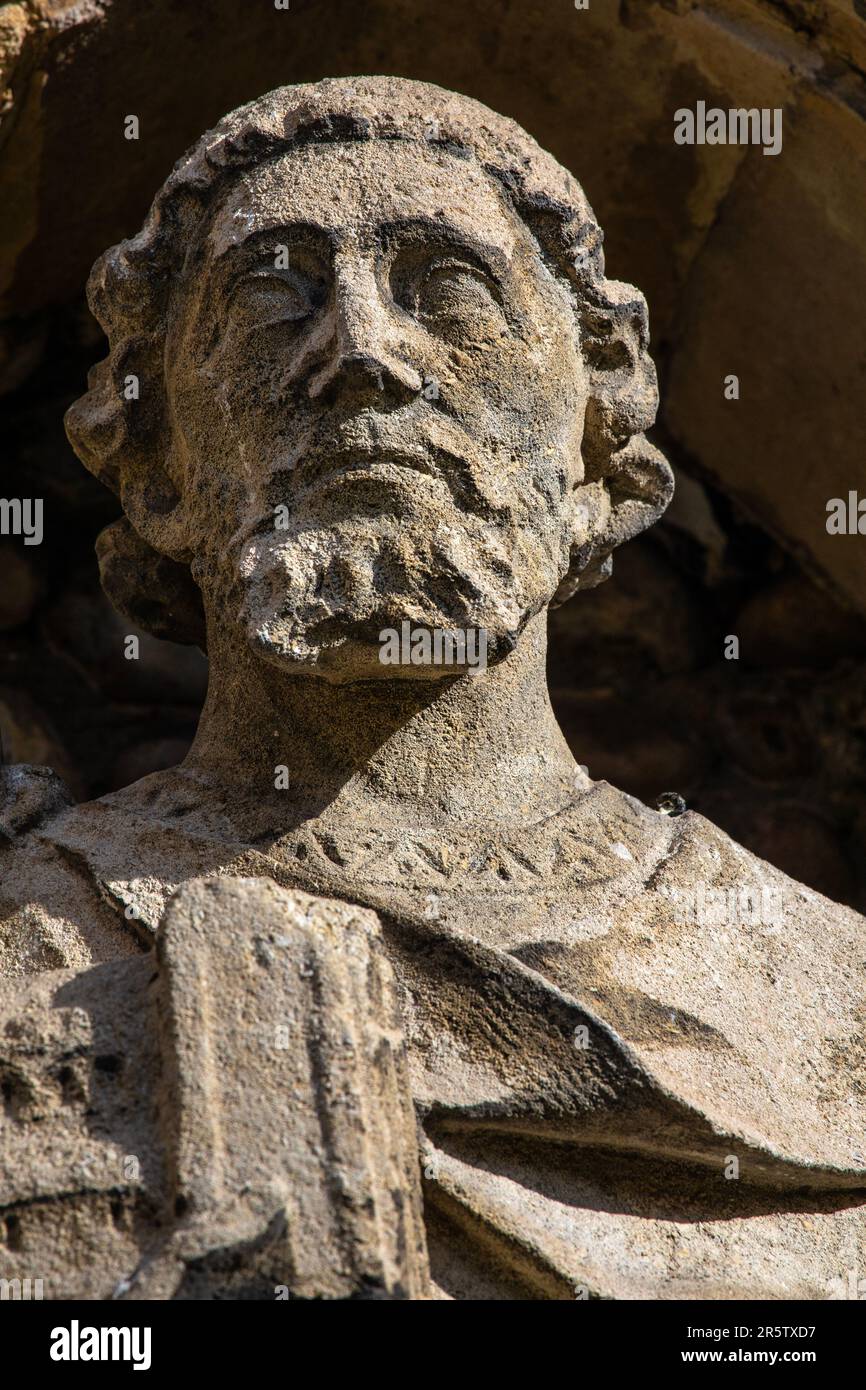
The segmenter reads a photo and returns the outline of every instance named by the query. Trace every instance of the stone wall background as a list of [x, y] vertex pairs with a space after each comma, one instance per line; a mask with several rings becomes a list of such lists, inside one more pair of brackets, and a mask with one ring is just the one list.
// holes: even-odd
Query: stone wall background
[[[62, 433], [62, 415], [104, 347], [82, 297], [89, 266], [104, 247], [137, 230], [155, 191], [185, 147], [227, 110], [281, 83], [363, 72], [398, 73], [465, 91], [519, 121], [579, 177], [606, 232], [607, 273], [638, 284], [647, 296], [663, 399], [655, 437], [676, 467], [679, 493], [665, 523], [618, 555], [610, 583], [552, 614], [551, 680], [557, 709], [579, 762], [649, 802], [671, 789], [765, 858], [833, 897], [866, 907], [866, 577], [862, 537], [827, 535], [826, 501], [866, 487], [862, 413], [866, 375], [866, 2], [860, 0], [594, 0], [581, 12], [568, 0], [291, 0], [288, 12], [265, 0], [217, 0], [213, 3], [32, 0], [0, 7], [0, 495], [45, 498], [46, 532], [40, 548], [0, 537], [0, 723], [6, 760], [49, 763], [85, 798], [179, 760], [192, 736], [207, 678], [201, 654], [141, 635], [141, 660], [122, 658], [128, 623], [116, 615], [99, 589], [92, 543], [119, 507], [77, 462]], [[782, 107], [785, 143], [777, 158], [752, 147], [675, 146], [672, 113], [699, 100], [718, 106]], [[740, 637], [740, 660], [724, 660], [724, 638]], [[122, 137], [127, 114], [139, 116], [140, 140]], [[727, 374], [739, 376], [740, 400], [724, 399]]]

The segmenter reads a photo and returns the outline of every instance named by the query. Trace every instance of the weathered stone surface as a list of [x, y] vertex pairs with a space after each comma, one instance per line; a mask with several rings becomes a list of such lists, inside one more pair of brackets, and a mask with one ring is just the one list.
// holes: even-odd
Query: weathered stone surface
[[[694, 810], [668, 815], [588, 776], [571, 755], [550, 708], [545, 670], [547, 607], [571, 596], [590, 605], [618, 547], [658, 519], [672, 493], [668, 464], [646, 439], [657, 400], [641, 292], [605, 277], [598, 226], [578, 184], [514, 124], [456, 94], [393, 78], [354, 78], [280, 90], [228, 116], [175, 167], [139, 236], [104, 253], [91, 276], [91, 302], [109, 336], [109, 354], [66, 419], [85, 465], [116, 491], [141, 542], [190, 573], [202, 596], [212, 668], [200, 730], [184, 764], [83, 805], [61, 809], [2, 844], [2, 954], [11, 994], [39, 1025], [32, 974], [71, 971], [86, 982], [103, 960], [138, 1001], [142, 1046], [163, 1049], [159, 1129], [165, 1166], [139, 1215], [144, 1264], [127, 1270], [128, 1241], [105, 1255], [125, 1293], [140, 1297], [269, 1296], [284, 1258], [296, 1294], [426, 1294], [408, 1096], [419, 1118], [433, 1279], [440, 1296], [573, 1297], [576, 1285], [599, 1297], [823, 1297], [864, 1253], [863, 920], [757, 859]], [[620, 605], [640, 620], [659, 679], [681, 687], [701, 658], [701, 626], [663, 555], [637, 558]], [[420, 630], [483, 629], [488, 664], [381, 663], [381, 630], [405, 622]], [[796, 740], [768, 737], [766, 707], [755, 692], [746, 718], [764, 779], [805, 774]], [[682, 654], [669, 647], [642, 588], [661, 586], [689, 632]], [[158, 1024], [141, 1002], [138, 954], [156, 942]], [[260, 1056], [261, 1035], [288, 1012], [287, 1054]], [[118, 569], [125, 612], [154, 567]], [[134, 402], [118, 388], [131, 369], [145, 388]], [[356, 1134], [369, 1136], [364, 1164], [350, 1163]], [[71, 1182], [63, 1149], [53, 1183]], [[341, 1049], [346, 1030], [359, 1044], [348, 1061]], [[272, 1096], [284, 1126], [266, 1127]], [[388, 994], [394, 970], [402, 1029]], [[17, 1141], [32, 1142], [23, 1107]]]
[[[203, 650], [206, 646], [206, 633], [200, 592], [192, 580], [188, 568], [161, 555], [145, 544], [123, 517], [104, 529], [97, 539], [96, 545], [102, 588], [119, 610], [135, 627], [142, 627], [157, 638], [171, 638], [196, 644]], [[203, 694], [203, 690], [185, 694]]]
[[[470, 92], [518, 118], [579, 175], [605, 228], [609, 264], [648, 293], [658, 365], [681, 406], [662, 404], [663, 440], [678, 468], [677, 518], [696, 470], [713, 477], [712, 512], [666, 528], [679, 587], [691, 586], [691, 605], [704, 632], [706, 664], [675, 695], [697, 714], [689, 738], [681, 736], [671, 695], [656, 689], [655, 658], [635, 604], [623, 604], [617, 634], [594, 622], [598, 666], [622, 662], [614, 696], [605, 682], [592, 697], [585, 687], [586, 660], [565, 666], [552, 645], [554, 703], [579, 762], [652, 802], [665, 766], [688, 794], [720, 801], [729, 769], [714, 728], [730, 716], [723, 680], [717, 681], [721, 637], [737, 628], [745, 593], [757, 595], [780, 574], [786, 552], [829, 593], [828, 627], [804, 625], [793, 588], [763, 614], [759, 653], [775, 654], [779, 705], [800, 701], [797, 665], [816, 670], [861, 652], [858, 638], [837, 619], [857, 597], [818, 566], [812, 529], [823, 515], [824, 444], [798, 501], [789, 485], [788, 451], [799, 457], [806, 400], [811, 437], [842, 442], [839, 469], [859, 487], [857, 341], [844, 306], [824, 312], [847, 272], [852, 305], [862, 280], [856, 187], [836, 197], [849, 168], [856, 185], [863, 103], [864, 23], [852, 1], [712, 0], [592, 4], [586, 12], [533, 0], [505, 9], [486, 0], [421, 9], [414, 1], [367, 4], [362, 26], [349, 0], [294, 0], [290, 12], [215, 0], [206, 25], [186, 6], [112, 3], [6, 5], [0, 23], [8, 96], [0, 126], [1, 275], [11, 277], [14, 313], [0, 328], [0, 383], [6, 495], [44, 495], [51, 540], [37, 554], [46, 610], [71, 588], [96, 594], [93, 537], [118, 515], [107, 492], [80, 470], [59, 430], [60, 417], [103, 344], [83, 301], [82, 284], [95, 254], [138, 226], [153, 191], [189, 140], [222, 112], [280, 82], [334, 71], [397, 70]], [[95, 795], [164, 765], [162, 749], [191, 739], [198, 709], [180, 709], [156, 676], [142, 690], [96, 688], [79, 664], [85, 653], [45, 646], [38, 622], [16, 626], [0, 654], [0, 683], [27, 693], [48, 718], [69, 762], [63, 774], [79, 795]], [[99, 542], [106, 590], [121, 600], [135, 591], [121, 576], [135, 566], [150, 576], [137, 592], [133, 625], [202, 645], [200, 601], [185, 568], [147, 548], [123, 525]], [[672, 111], [699, 100], [783, 104], [785, 140], [778, 158], [736, 148], [674, 146]], [[839, 762], [818, 784], [762, 783], [767, 802], [816, 804], [857, 876], [866, 841], [850, 837], [866, 787]], [[734, 355], [743, 384], [740, 403], [722, 401], [713, 342], [705, 343], [705, 306]], [[747, 500], [758, 539], [770, 529], [780, 543], [761, 565], [744, 564], [732, 495]], [[49, 760], [15, 720], [3, 735], [14, 760]], [[841, 536], [825, 552], [859, 584], [859, 540]], [[727, 830], [761, 854], [768, 845], [731, 803]], [[128, 142], [118, 133], [130, 108], [142, 116], [142, 139]], [[673, 588], [655, 568], [646, 586], [662, 606]], [[584, 625], [573, 606], [561, 614], [556, 637]], [[628, 739], [609, 733], [623, 707], [633, 715]], [[750, 204], [763, 196], [773, 185], [772, 222]], [[829, 722], [841, 723], [849, 703], [841, 692]], [[756, 381], [769, 409], [756, 421]], [[85, 90], [100, 90], [99, 104], [80, 100]], [[849, 901], [866, 905], [866, 884]], [[808, 239], [796, 219], [812, 218]], [[815, 368], [801, 355], [814, 344]], [[845, 161], [836, 135], [845, 127]], [[767, 415], [779, 424], [768, 441]]]
[[[822, 525], [829, 485], [866, 489], [856, 404], [863, 392], [861, 353], [849, 306], [864, 299], [866, 227], [863, 184], [866, 48], [863, 19], [850, 0], [825, 0], [819, 5], [759, 0], [646, 1], [575, 8], [534, 0], [504, 9], [488, 0], [448, 0], [427, 10], [411, 1], [367, 3], [362, 26], [351, 0], [293, 4], [289, 12], [227, 0], [211, 5], [206, 26], [195, 11], [162, 0], [146, 7], [117, 0], [110, 4], [6, 6], [0, 40], [7, 95], [0, 131], [0, 273], [5, 314], [23, 316], [76, 295], [96, 254], [139, 224], [152, 191], [202, 126], [269, 87], [333, 72], [396, 71], [470, 93], [517, 119], [581, 178], [606, 229], [615, 271], [643, 287], [651, 305], [660, 356], [672, 375], [662, 419], [675, 438], [794, 553], [804, 558], [861, 609], [866, 602], [854, 545], [829, 541]], [[782, 107], [785, 121], [782, 155], [766, 159], [759, 149], [673, 144], [673, 112], [701, 100], [724, 107]], [[723, 376], [742, 370], [742, 400], [734, 407], [721, 396]], [[141, 120], [139, 141], [123, 139], [123, 120], [131, 112]], [[81, 90], [100, 90], [100, 103], [82, 103]]]
[[0, 980], [0, 1072], [3, 1095], [3, 1122], [0, 1128], [0, 1193], [6, 1224], [0, 1228], [0, 1278], [43, 1278], [45, 1298], [111, 1298], [119, 1282], [134, 1270], [160, 1226], [164, 1197], [164, 1159], [153, 1096], [158, 1067], [158, 1033], [149, 990], [153, 962], [139, 955], [131, 959], [62, 970], [34, 963], [35, 973], [25, 981]]
[[188, 1262], [274, 1231], [273, 1280], [298, 1297], [424, 1297], [427, 1287], [417, 1134], [392, 972], [382, 950], [376, 916], [351, 906], [287, 892], [267, 880], [193, 880], [168, 906], [158, 946], [163, 981], [164, 1051], [172, 1135], [171, 1160], [175, 1209], [186, 1216], [177, 1240]]
[[[866, 581], [860, 555], [861, 536], [827, 534], [827, 502], [854, 490], [866, 495], [862, 451], [852, 407], [864, 394], [864, 370], [858, 316], [850, 307], [863, 301], [864, 273], [862, 254], [866, 224], [866, 155], [862, 113], [803, 91], [796, 117], [787, 124], [783, 154], [774, 160], [752, 150], [745, 159], [692, 274], [680, 315], [681, 345], [672, 351], [667, 392], [667, 419], [674, 436], [790, 550], [809, 561], [862, 613], [866, 608]], [[723, 386], [727, 373], [740, 374], [740, 400], [725, 400]], [[744, 245], [749, 245], [750, 274], [742, 276]]]
[[48, 820], [72, 804], [72, 800], [59, 778], [50, 768], [16, 764], [9, 766], [0, 766], [0, 834], [9, 840], [34, 828], [43, 821]]
[[0, 982], [0, 1075], [4, 1104], [0, 1166], [0, 1205], [8, 1213], [0, 1253], [0, 1278], [41, 1277], [49, 1298], [208, 1298], [218, 1291], [242, 1298], [425, 1298], [430, 1292], [421, 1208], [418, 1138], [393, 980], [373, 913], [284, 890], [267, 878], [192, 881], [169, 904], [155, 962], [150, 956], [76, 972], [45, 971], [12, 988]]

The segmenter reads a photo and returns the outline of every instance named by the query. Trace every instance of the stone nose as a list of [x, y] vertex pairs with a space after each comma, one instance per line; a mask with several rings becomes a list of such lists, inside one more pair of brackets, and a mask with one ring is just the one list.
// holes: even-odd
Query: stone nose
[[354, 263], [336, 266], [335, 290], [325, 344], [316, 368], [309, 379], [308, 394], [313, 399], [342, 390], [407, 399], [417, 394], [423, 386], [423, 376], [404, 358], [393, 311], [384, 301], [374, 271]]

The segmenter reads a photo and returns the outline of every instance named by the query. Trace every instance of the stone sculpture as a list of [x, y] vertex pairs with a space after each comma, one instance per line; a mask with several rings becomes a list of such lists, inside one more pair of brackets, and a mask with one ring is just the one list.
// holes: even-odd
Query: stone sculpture
[[[150, 632], [208, 646], [211, 683], [197, 738], [183, 765], [77, 807], [48, 769], [4, 768], [0, 812], [0, 1053], [5, 1111], [0, 1179], [4, 1277], [44, 1277], [53, 1297], [829, 1298], [863, 1264], [862, 918], [776, 872], [695, 813], [667, 815], [591, 778], [573, 760], [550, 709], [545, 680], [546, 610], [608, 577], [613, 550], [659, 518], [673, 490], [670, 467], [645, 437], [658, 404], [644, 299], [635, 288], [605, 279], [599, 229], [579, 185], [517, 126], [469, 99], [400, 78], [352, 78], [281, 89], [229, 115], [174, 167], [139, 235], [105, 253], [91, 275], [90, 300], [111, 347], [66, 421], [77, 454], [121, 499], [125, 516], [99, 538], [102, 582], [118, 608]], [[486, 664], [381, 661], [383, 631], [485, 635]]]

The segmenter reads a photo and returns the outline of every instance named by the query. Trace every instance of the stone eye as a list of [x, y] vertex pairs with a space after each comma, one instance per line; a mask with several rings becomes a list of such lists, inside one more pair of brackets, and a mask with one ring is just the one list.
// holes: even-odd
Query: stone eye
[[299, 322], [311, 316], [324, 301], [325, 291], [324, 283], [300, 271], [284, 272], [268, 269], [252, 274], [245, 283], [257, 309], [262, 312], [268, 322]]
[[498, 295], [493, 281], [481, 268], [465, 260], [448, 255], [420, 263], [413, 257], [399, 257], [391, 272], [391, 291], [395, 302], [400, 308], [434, 327], [437, 320], [453, 325], [455, 320], [495, 308], [498, 303]]
[[451, 261], [435, 263], [427, 267], [417, 283], [415, 301], [415, 312], [419, 317], [468, 313], [482, 306], [492, 306], [495, 302], [495, 296], [491, 282], [484, 272], [468, 263]]

